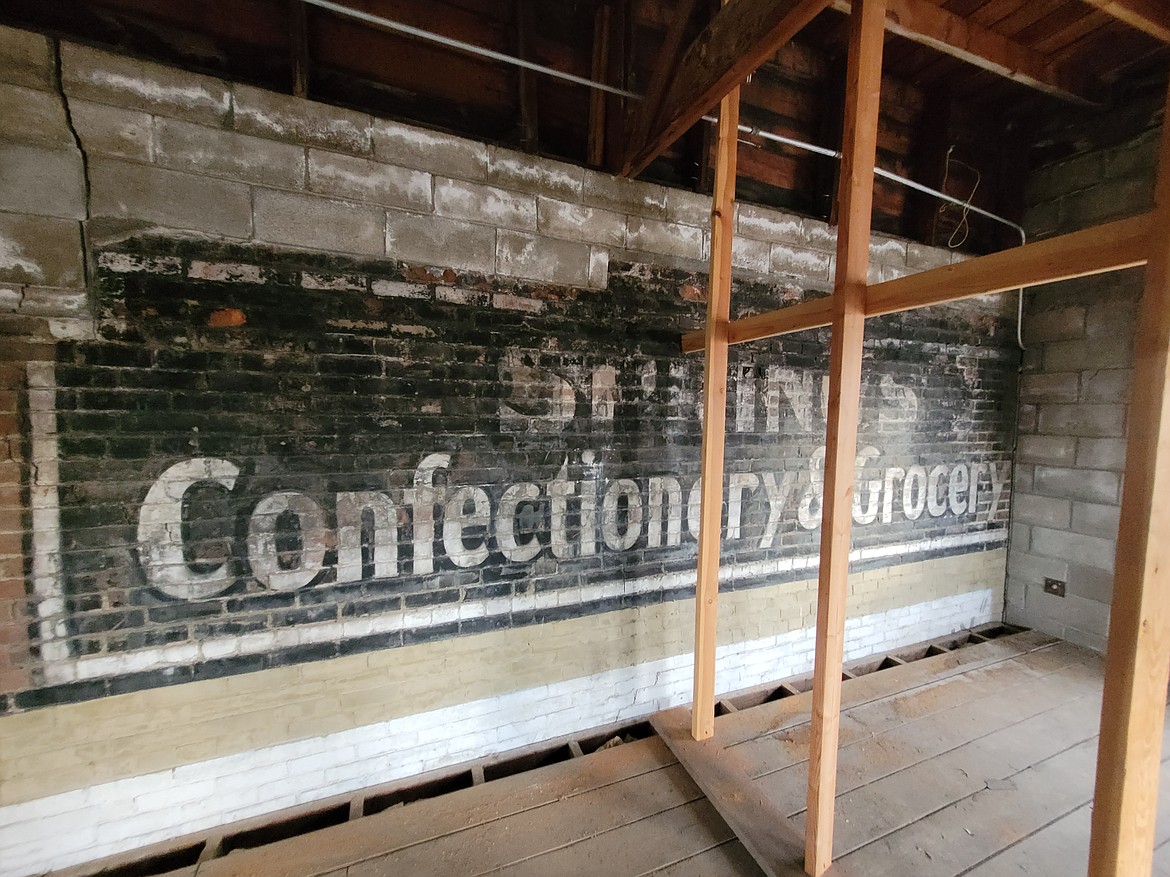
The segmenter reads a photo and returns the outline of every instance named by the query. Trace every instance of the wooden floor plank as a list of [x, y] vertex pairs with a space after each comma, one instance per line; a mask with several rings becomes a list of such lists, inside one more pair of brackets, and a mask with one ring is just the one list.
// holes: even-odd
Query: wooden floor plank
[[635, 877], [675, 858], [692, 857], [734, 839], [734, 834], [706, 798], [699, 799], [555, 850], [507, 866], [497, 872], [508, 877], [577, 877], [595, 877], [601, 873], [610, 877]]
[[350, 866], [349, 877], [392, 877], [396, 875], [436, 873], [466, 875], [483, 874], [549, 850], [580, 841], [700, 798], [701, 793], [684, 768], [677, 763], [668, 767], [503, 818], [462, 830], [457, 830], [423, 844], [417, 844]]
[[[1010, 874], [1025, 874], [1037, 877], [1063, 877], [1083, 874], [1087, 870], [1089, 837], [1091, 814], [1091, 801], [1087, 798], [1076, 809], [1033, 833], [1019, 842], [991, 857], [964, 874], [963, 877], [998, 877]], [[1170, 807], [1160, 805], [1156, 824], [1155, 843], [1170, 854]], [[1163, 799], [1170, 788], [1170, 758], [1163, 757], [1160, 773], [1160, 787], [1163, 791]], [[1170, 855], [1165, 861], [1170, 864]]]
[[682, 707], [657, 713], [651, 720], [654, 727], [761, 868], [770, 877], [798, 877], [803, 874], [803, 848], [801, 836], [788, 829], [783, 813], [778, 807], [755, 789], [750, 778], [737, 762], [733, 753], [724, 749], [717, 738], [695, 741], [690, 733], [690, 712]]
[[[838, 794], [843, 795], [911, 767], [929, 763], [951, 751], [994, 733], [1011, 727], [1062, 705], [1067, 701], [1067, 689], [1061, 686], [1061, 670], [988, 696], [881, 731], [840, 749], [838, 764]], [[783, 770], [760, 777], [756, 781], [768, 797], [778, 802], [794, 802], [789, 815], [798, 815], [804, 807], [802, 791], [807, 778], [803, 757]]]
[[[846, 710], [868, 702], [892, 696], [902, 691], [960, 674], [972, 669], [1009, 660], [1034, 650], [1050, 647], [1057, 641], [1050, 637], [1029, 631], [920, 660], [850, 680], [842, 692], [842, 709]], [[731, 747], [755, 738], [772, 734], [808, 720], [812, 695], [806, 693], [797, 697], [785, 698], [750, 709], [724, 715], [716, 719], [717, 737], [725, 747]]]
[[676, 764], [676, 760], [661, 740], [650, 738], [554, 765], [532, 772], [519, 774], [435, 798], [427, 799], [280, 843], [280, 856], [274, 856], [272, 847], [237, 851], [226, 857], [201, 863], [199, 877], [306, 877], [324, 873], [392, 851], [419, 844], [450, 832], [488, 823]]
[[647, 873], [641, 877], [721, 877], [762, 877], [763, 873], [750, 854], [738, 840], [732, 840], [706, 851]]
[[[990, 703], [1003, 703], [1004, 693], [1022, 687], [1025, 692], [1033, 689], [1036, 682], [1056, 672], [1068, 671], [1070, 667], [1081, 665], [1087, 659], [1082, 651], [1073, 647], [1054, 649], [1059, 660], [1047, 661], [1043, 670], [1036, 670], [1027, 664], [1027, 655], [992, 665], [977, 668], [959, 676], [949, 678], [854, 707], [842, 714], [840, 744], [842, 751], [849, 746], [930, 716], [981, 703], [991, 697]], [[750, 774], [757, 778], [801, 763], [807, 760], [808, 722], [775, 734], [745, 742], [736, 748], [736, 755], [751, 763]], [[1099, 676], [1099, 668], [1085, 670], [1085, 674]], [[1005, 705], [1010, 709], [1016, 702], [1012, 700]]]
[[[840, 807], [849, 820], [838, 833], [839, 849], [842, 857], [903, 829], [982, 790], [988, 784], [1010, 783], [1013, 777], [1030, 766], [1056, 756], [1070, 745], [1096, 738], [1096, 718], [1092, 710], [1099, 708], [1099, 694], [1095, 693], [1069, 702], [1047, 712], [954, 749], [930, 761], [914, 765], [842, 796]], [[1070, 808], [1064, 808], [1053, 815], [1059, 815]], [[801, 823], [803, 818], [797, 817], [792, 822]]]
[[1005, 847], [1064, 814], [1083, 799], [1086, 776], [1091, 786], [1096, 750], [1095, 737], [1065, 750], [1014, 775], [1008, 788], [986, 788], [922, 818], [906, 828], [887, 835], [837, 860], [833, 877], [932, 877], [953, 877], [983, 860], [989, 846]]

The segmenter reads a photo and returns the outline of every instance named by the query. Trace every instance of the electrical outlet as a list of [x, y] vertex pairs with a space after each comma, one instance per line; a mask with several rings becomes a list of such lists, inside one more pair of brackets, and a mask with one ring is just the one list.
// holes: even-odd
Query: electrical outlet
[[1062, 598], [1066, 596], [1066, 582], [1057, 579], [1045, 577], [1044, 582], [1044, 592]]

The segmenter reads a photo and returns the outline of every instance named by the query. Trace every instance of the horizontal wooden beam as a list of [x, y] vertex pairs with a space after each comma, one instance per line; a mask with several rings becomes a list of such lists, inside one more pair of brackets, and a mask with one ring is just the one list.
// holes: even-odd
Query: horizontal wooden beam
[[686, 50], [656, 114], [657, 122], [640, 142], [631, 142], [622, 169], [622, 176], [633, 176], [640, 172], [719, 101], [828, 6], [829, 0], [730, 0], [713, 18]]
[[[986, 70], [1054, 96], [1080, 103], [1096, 103], [1072, 69], [1059, 67], [1047, 56], [971, 20], [963, 18], [925, 0], [888, 0], [886, 30]], [[847, 13], [851, 10], [851, 0], [832, 0], [832, 9]]]
[[[775, 310], [751, 316], [730, 322], [728, 328], [728, 344], [738, 344], [830, 325], [832, 321], [832, 300], [828, 296], [802, 302]], [[692, 353], [704, 350], [704, 330], [697, 330], [684, 334], [682, 341], [683, 353]]]
[[1000, 292], [1142, 265], [1147, 262], [1153, 226], [1151, 213], [1110, 223], [873, 285], [866, 291], [866, 316], [874, 316], [948, 302], [983, 294]]
[[1086, 0], [1089, 4], [1138, 29], [1163, 42], [1170, 42], [1170, 9], [1163, 0]]

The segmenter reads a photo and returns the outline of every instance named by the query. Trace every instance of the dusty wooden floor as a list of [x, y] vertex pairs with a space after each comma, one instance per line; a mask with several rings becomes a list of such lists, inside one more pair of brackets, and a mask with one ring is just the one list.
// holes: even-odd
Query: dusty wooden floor
[[[1073, 877], [1085, 871], [1102, 668], [1094, 654], [1031, 634], [1019, 634], [847, 681], [844, 685], [834, 874], [844, 877], [1045, 875]], [[509, 875], [755, 875], [762, 872], [662, 739], [651, 738], [412, 804], [254, 850], [238, 851], [183, 872], [201, 877], [364, 877], [501, 873]], [[804, 826], [808, 694], [719, 717], [716, 746], [778, 815], [775, 850], [796, 849]], [[1170, 876], [1170, 818], [1159, 818], [1156, 875]], [[798, 860], [779, 863], [778, 873], [800, 873]]]

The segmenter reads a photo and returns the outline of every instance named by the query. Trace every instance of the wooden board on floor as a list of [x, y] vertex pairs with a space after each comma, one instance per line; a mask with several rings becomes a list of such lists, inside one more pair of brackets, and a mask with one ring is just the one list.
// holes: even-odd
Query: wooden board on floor
[[753, 785], [750, 777], [716, 738], [697, 741], [690, 734], [690, 711], [683, 707], [657, 713], [652, 719], [652, 725], [758, 864], [761, 870], [770, 877], [797, 877], [802, 874], [803, 849], [800, 836], [788, 829], [783, 812]]

